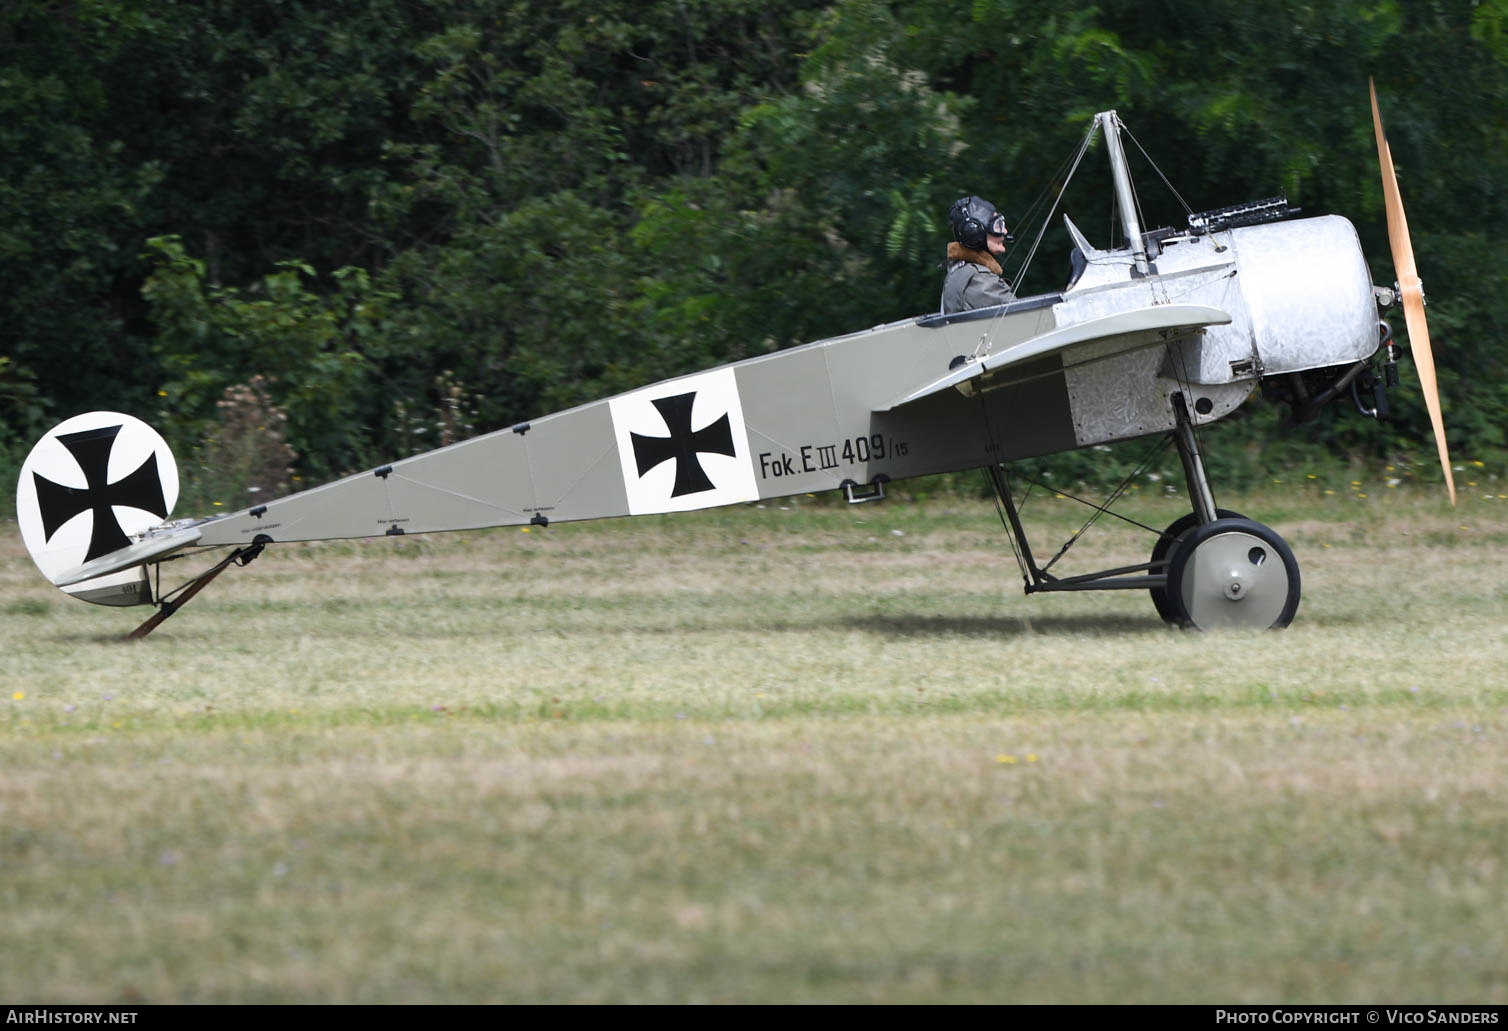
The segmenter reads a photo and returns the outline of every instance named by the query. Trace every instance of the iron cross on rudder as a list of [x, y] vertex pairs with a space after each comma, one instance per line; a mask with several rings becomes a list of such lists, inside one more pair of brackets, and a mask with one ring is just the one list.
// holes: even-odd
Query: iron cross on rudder
[[116, 425], [61, 435], [56, 438], [74, 457], [84, 474], [86, 485], [83, 489], [60, 485], [33, 471], [33, 478], [45, 535], [48, 540], [67, 522], [84, 511], [92, 511], [94, 516], [86, 562], [131, 544], [111, 509], [115, 506], [130, 507], [148, 511], [165, 519], [168, 514], [155, 452], [149, 456], [136, 470], [114, 483], [108, 482], [109, 456], [122, 426]]

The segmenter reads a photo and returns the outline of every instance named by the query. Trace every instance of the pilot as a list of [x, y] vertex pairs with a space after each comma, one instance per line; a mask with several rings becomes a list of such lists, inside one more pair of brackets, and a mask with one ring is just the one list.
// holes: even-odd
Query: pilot
[[955, 241], [948, 244], [946, 270], [940, 309], [948, 313], [1003, 304], [1015, 299], [1015, 293], [1004, 277], [998, 257], [1004, 253], [1008, 230], [1003, 217], [991, 203], [973, 195], [958, 199], [949, 210], [949, 221]]

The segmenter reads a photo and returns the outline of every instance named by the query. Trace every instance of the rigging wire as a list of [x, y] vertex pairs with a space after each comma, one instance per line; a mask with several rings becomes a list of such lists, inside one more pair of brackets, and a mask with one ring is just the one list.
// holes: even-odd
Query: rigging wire
[[[1024, 227], [1032, 224], [1034, 214], [1051, 191], [1073, 162], [1073, 155], [1068, 155], [1057, 167], [1033, 200], [1031, 204], [1018, 221], [1020, 225]], [[1003, 257], [1007, 261], [1015, 249], [1013, 245]]]
[[[1128, 171], [1127, 175], [1135, 217], [1144, 236], [1142, 241], [1127, 241], [1133, 253], [1146, 250], [1145, 235], [1150, 227], [1141, 202], [1135, 178], [1130, 176]], [[1162, 303], [1168, 303], [1167, 286], [1154, 278], [1150, 283], [1154, 298], [1160, 292], [1162, 296]], [[1126, 131], [1127, 136], [1131, 134], [1117, 114], [1115, 118], [1118, 128]], [[1147, 253], [1146, 260], [1150, 263], [1153, 255]], [[1144, 148], [1141, 153], [1146, 156]]]
[[[1126, 125], [1117, 118], [1118, 124], [1182, 207], [1186, 215], [1193, 215], [1192, 208], [1174, 186], [1145, 148]], [[1187, 399], [1190, 395], [1190, 382], [1187, 372], [1185, 357], [1180, 348], [1177, 358], [1171, 363], [1175, 368], [1175, 376]], [[1203, 443], [1200, 438], [1199, 425], [1190, 411], [1190, 429], [1197, 447], [1203, 452]], [[1228, 273], [1228, 277], [1234, 277], [1235, 269]], [[1138, 196], [1136, 203], [1140, 214], [1140, 202]], [[1135, 197], [1135, 184], [1133, 180], [1132, 187]]]
[[[1038, 486], [1093, 509], [1092, 514], [1043, 567], [1030, 569], [1006, 515], [1004, 500], [1000, 497], [1000, 485], [1013, 496], [1014, 490], [1005, 463], [993, 461], [999, 480], [986, 469], [997, 511], [1029, 591], [1034, 575], [1044, 575], [1103, 515], [1108, 515], [1161, 537], [1164, 531], [1110, 510], [1132, 484], [1173, 441], [1173, 434], [1160, 435], [1136, 465], [1102, 502], [1091, 501], [1029, 477], [1020, 477], [1028, 486], [1016, 511], [1023, 509], [1033, 489]], [[1033, 260], [1052, 218], [1093, 139], [1099, 125], [1097, 120], [1089, 129], [1070, 162], [1065, 161], [1033, 202], [1022, 221], [1026, 225], [1065, 166], [1068, 171], [1013, 281], [1019, 283]], [[1134, 135], [1117, 116], [1117, 122], [1188, 215], [1193, 210]], [[1175, 378], [1186, 399], [1191, 396], [1191, 381], [1187, 367], [1187, 355], [1170, 347], [1168, 353]], [[989, 409], [982, 392], [979, 396], [981, 414], [992, 453], [998, 454], [999, 446], [989, 415]], [[1190, 430], [1196, 447], [1202, 454], [1203, 448], [1199, 424], [1190, 411]], [[1113, 248], [1117, 224], [1118, 199], [1112, 194], [1111, 211], [1111, 239]], [[1133, 203], [1137, 216], [1146, 226], [1140, 198], [1133, 180], [1131, 186]], [[1234, 279], [1236, 270], [1219, 273], [1220, 278]], [[1204, 284], [1191, 284], [1179, 297]], [[1003, 315], [1002, 311], [992, 321], [990, 330]]]
[[[998, 517], [1005, 531], [1025, 583], [1029, 591], [1035, 575], [1045, 574], [1103, 515], [1109, 515], [1160, 537], [1162, 531], [1117, 512], [1111, 511], [1110, 507], [1123, 496], [1130, 486], [1169, 445], [1173, 437], [1165, 434], [1157, 438], [1132, 469], [1111, 492], [1103, 502], [1097, 503], [1028, 477], [1020, 477], [1028, 486], [1016, 508], [1018, 513], [1023, 510], [1034, 488], [1038, 486], [1091, 508], [1095, 511], [1071, 538], [1066, 541], [1047, 564], [1035, 570], [1029, 568], [1024, 554], [1017, 542], [1013, 528], [1008, 520], [998, 486], [988, 469], [984, 470], [989, 481]], [[980, 409], [988, 440], [994, 451], [999, 449], [983, 394], [979, 394]], [[1004, 462], [994, 461], [995, 466], [1007, 491], [1013, 492], [1010, 474]]]
[[[1093, 509], [1093, 513], [1038, 573], [1045, 573], [1104, 515], [1109, 515], [1160, 536], [1162, 531], [1109, 509], [1173, 439], [1170, 434], [1159, 437], [1128, 475], [1116, 486], [1102, 503], [1097, 503], [1024, 476], [1028, 489], [1017, 509], [1023, 507], [1033, 488], [1040, 486]], [[1090, 127], [1072, 158], [1060, 165], [1049, 183], [1034, 199], [1021, 222], [1028, 224], [1052, 185], [1066, 166], [1068, 171], [1023, 261], [1016, 271], [1012, 281], [1019, 284], [1032, 262], [1049, 225], [1099, 126], [1097, 119]], [[1025, 580], [1031, 584], [1026, 562], [1008, 522], [999, 491], [991, 475], [991, 485], [997, 511]], [[1192, 214], [1192, 209], [1125, 124], [1117, 116], [1117, 122], [1187, 213]], [[1175, 368], [1175, 378], [1188, 398], [1191, 386], [1182, 352], [1171, 363]], [[979, 396], [981, 413], [992, 452], [998, 452], [998, 444], [982, 392]], [[1117, 199], [1112, 194], [1111, 217], [1111, 239], [1113, 248], [1117, 221]], [[1132, 181], [1132, 200], [1137, 216], [1145, 224], [1140, 197]], [[1007, 490], [1012, 490], [1009, 473], [998, 460], [995, 465]], [[1191, 419], [1191, 429], [1197, 446], [1202, 451], [1197, 424]], [[997, 314], [981, 340], [985, 341], [1004, 312]]]
[[[1134, 213], [1143, 233], [1150, 228], [1147, 221], [1140, 199], [1135, 178], [1130, 175], [1128, 165], [1127, 170], [1127, 178], [1130, 188], [1131, 197]], [[1119, 130], [1125, 130], [1127, 135], [1131, 135], [1122, 120], [1116, 115], [1116, 125]], [[1134, 250], [1139, 246], [1139, 241], [1128, 241]]]
[[[1027, 564], [1015, 538], [1015, 535], [1008, 521], [999, 489], [987, 468], [986, 477], [989, 482], [997, 513], [1015, 557], [1025, 585], [1030, 589], [1031, 577]], [[1003, 464], [997, 463], [996, 467], [999, 471], [1008, 492], [1011, 488], [1008, 475], [1005, 471]]]
[[1125, 124], [1121, 121], [1120, 126], [1131, 139], [1146, 160], [1177, 200], [1187, 214], [1193, 214], [1192, 208], [1179, 193], [1159, 167]]
[[1057, 553], [1039, 570], [1045, 574], [1101, 517], [1107, 514], [1160, 536], [1161, 531], [1116, 512], [1110, 511], [1110, 507], [1124, 494], [1134, 480], [1140, 475], [1156, 456], [1163, 451], [1171, 440], [1171, 436], [1163, 435], [1152, 445], [1135, 468], [1118, 484], [1101, 504], [1068, 493], [1060, 488], [1050, 488], [1045, 484], [1039, 484], [1046, 489], [1052, 489], [1063, 496], [1092, 508], [1094, 512], [1079, 529], [1061, 547]]
[[[1052, 189], [1062, 180], [1064, 185], [1073, 177], [1072, 167], [1076, 165], [1081, 157], [1084, 145], [1081, 140], [1080, 148], [1063, 159], [1038, 193], [1024, 215], [1017, 222], [1024, 227], [1032, 224], [1032, 216]], [[1095, 128], [1092, 124], [1087, 134], [1092, 137]]]
[[[1018, 286], [1030, 265], [1051, 221], [1052, 217], [1078, 168], [1098, 128], [1097, 120], [1089, 129], [1072, 159], [1066, 176], [1032, 243], [1027, 255], [1012, 277], [1006, 277], [1008, 282]], [[977, 346], [971, 357], [976, 360], [987, 352], [991, 336], [1005, 314], [1003, 307], [983, 329]], [[1043, 192], [1044, 196], [1055, 180], [1051, 180]], [[1034, 201], [1033, 210], [1038, 205]], [[1008, 260], [1009, 254], [1002, 256]]]
[[1072, 165], [1059, 190], [1033, 241], [1025, 259], [1017, 270], [1014, 282], [1019, 283], [1029, 268], [1054, 214], [1069, 184], [1073, 178], [1098, 129], [1098, 121], [1094, 121], [1089, 128], [1072, 160]]

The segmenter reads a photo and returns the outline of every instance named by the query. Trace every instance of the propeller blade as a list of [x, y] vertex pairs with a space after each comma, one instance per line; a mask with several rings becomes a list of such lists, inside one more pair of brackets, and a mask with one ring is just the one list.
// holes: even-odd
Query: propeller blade
[[1382, 127], [1375, 86], [1369, 76], [1372, 111], [1381, 171], [1389, 239], [1413, 357], [1423, 393], [1452, 506], [1456, 505], [1456, 493], [1443, 424], [1435, 365], [1429, 339], [1420, 278], [1418, 274], [1389, 147]]

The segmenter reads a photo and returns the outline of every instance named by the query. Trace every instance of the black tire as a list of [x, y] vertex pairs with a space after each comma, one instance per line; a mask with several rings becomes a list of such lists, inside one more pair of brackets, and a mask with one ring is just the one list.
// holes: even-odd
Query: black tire
[[[1152, 551], [1150, 561], [1155, 564], [1165, 559], [1180, 537], [1199, 524], [1197, 513], [1190, 512], [1171, 523], [1162, 533]], [[1150, 588], [1149, 593], [1155, 608], [1163, 620], [1170, 625], [1177, 626], [1179, 621], [1172, 603], [1165, 588]], [[1228, 518], [1241, 519], [1246, 518], [1235, 511], [1216, 508], [1217, 518], [1224, 519]]]
[[1297, 561], [1287, 543], [1270, 527], [1242, 518], [1223, 518], [1197, 527], [1183, 536], [1175, 548], [1168, 569], [1168, 594], [1182, 627], [1204, 630], [1217, 628], [1280, 629], [1290, 625], [1300, 603], [1301, 580]]

